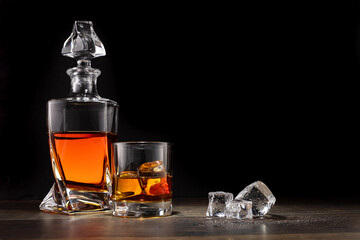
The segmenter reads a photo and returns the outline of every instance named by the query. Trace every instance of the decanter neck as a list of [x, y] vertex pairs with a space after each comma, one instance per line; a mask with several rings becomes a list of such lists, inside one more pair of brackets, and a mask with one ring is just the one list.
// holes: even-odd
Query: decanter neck
[[97, 77], [101, 74], [100, 70], [92, 68], [90, 61], [84, 60], [78, 60], [78, 66], [67, 70], [67, 74], [71, 77], [71, 82], [70, 97], [96, 98], [100, 98], [97, 91]]

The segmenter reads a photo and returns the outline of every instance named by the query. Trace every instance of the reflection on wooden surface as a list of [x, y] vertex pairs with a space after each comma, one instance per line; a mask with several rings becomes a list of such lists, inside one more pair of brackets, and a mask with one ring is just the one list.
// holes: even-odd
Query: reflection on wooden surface
[[167, 217], [144, 219], [122, 218], [112, 216], [111, 212], [97, 214], [72, 216], [44, 213], [38, 210], [39, 201], [19, 201], [15, 202], [7, 201], [0, 202], [0, 239], [94, 239], [98, 240], [105, 239], [169, 239], [216, 239], [273, 239], [360, 239], [360, 201], [354, 201], [305, 201], [297, 199], [279, 200], [266, 217], [250, 220], [243, 220], [220, 218], [211, 218], [205, 216], [207, 205], [207, 199], [174, 199], [174, 215]]

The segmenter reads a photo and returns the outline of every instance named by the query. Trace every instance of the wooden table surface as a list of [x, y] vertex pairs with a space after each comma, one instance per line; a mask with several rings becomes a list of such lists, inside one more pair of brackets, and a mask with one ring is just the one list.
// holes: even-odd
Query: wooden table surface
[[276, 204], [264, 219], [243, 220], [206, 217], [207, 199], [193, 199], [174, 199], [174, 215], [167, 217], [144, 219], [121, 218], [112, 216], [111, 213], [71, 216], [44, 213], [38, 210], [39, 201], [0, 201], [0, 239], [79, 239], [84, 240], [123, 239], [127, 240], [138, 239], [224, 239], [287, 239], [291, 240], [296, 239], [355, 239], [360, 240], [360, 201], [356, 200], [338, 200], [326, 201], [322, 200], [278, 199]]

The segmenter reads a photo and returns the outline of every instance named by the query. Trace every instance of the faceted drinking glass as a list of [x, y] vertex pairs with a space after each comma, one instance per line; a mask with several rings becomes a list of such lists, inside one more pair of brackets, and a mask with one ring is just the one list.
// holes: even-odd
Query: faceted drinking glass
[[113, 167], [112, 176], [113, 183], [111, 201], [112, 199], [113, 215], [125, 217], [154, 217], [171, 215], [172, 211], [172, 171], [171, 144], [167, 142], [144, 142], [118, 142], [113, 144], [113, 152], [112, 163]]

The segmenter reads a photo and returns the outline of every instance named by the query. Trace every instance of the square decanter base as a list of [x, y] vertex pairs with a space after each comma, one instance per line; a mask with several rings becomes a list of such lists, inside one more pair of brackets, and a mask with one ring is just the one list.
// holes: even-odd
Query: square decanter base
[[149, 202], [126, 201], [117, 202], [115, 201], [112, 202], [113, 210], [113, 214], [114, 216], [125, 217], [155, 217], [166, 216], [171, 215], [172, 211], [172, 200], [167, 200], [169, 201]]
[[66, 197], [67, 201], [63, 201], [62, 197], [57, 186], [55, 182], [49, 192], [43, 200], [39, 206], [40, 210], [47, 212], [54, 213], [71, 215], [80, 214], [87, 214], [110, 210], [109, 203], [108, 193], [98, 192], [90, 192], [78, 191], [67, 189], [68, 196]]

